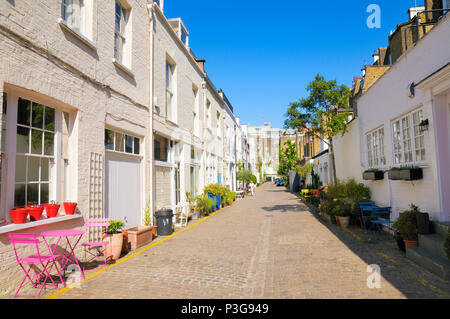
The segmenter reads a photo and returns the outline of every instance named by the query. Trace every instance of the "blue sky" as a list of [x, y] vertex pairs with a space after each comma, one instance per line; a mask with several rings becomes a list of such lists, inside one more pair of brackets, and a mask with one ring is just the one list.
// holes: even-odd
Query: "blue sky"
[[[234, 107], [235, 115], [241, 117], [241, 124], [261, 125], [263, 116], [265, 122], [271, 122], [274, 127], [282, 127], [288, 105], [306, 95], [305, 88], [318, 72], [329, 80], [334, 79], [341, 84], [351, 85], [353, 77], [361, 75], [361, 67], [372, 62], [372, 54], [376, 48], [388, 45], [388, 37], [390, 30], [394, 30], [397, 25], [408, 20], [407, 10], [416, 3], [423, 6], [423, 0], [348, 0], [344, 1], [326, 0], [312, 1], [290, 0], [281, 1], [255, 0], [230, 1], [208, 0], [187, 1], [181, 0], [165, 0], [165, 15], [169, 18], [181, 17], [190, 33], [190, 45], [197, 57], [206, 59], [206, 70], [218, 90], [222, 88]], [[366, 11], [369, 4], [378, 4], [381, 9], [381, 29], [369, 29], [366, 24], [369, 15]]]

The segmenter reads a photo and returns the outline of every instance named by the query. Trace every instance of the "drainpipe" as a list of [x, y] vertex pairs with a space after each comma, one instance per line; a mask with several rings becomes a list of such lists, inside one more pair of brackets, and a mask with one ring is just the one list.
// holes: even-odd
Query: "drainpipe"
[[154, 223], [154, 214], [156, 207], [154, 199], [155, 197], [154, 171], [153, 148], [153, 120], [154, 98], [154, 33], [153, 4], [151, 5], [147, 5], [148, 16], [149, 20], [149, 29], [148, 52], [150, 64], [150, 70], [148, 70], [149, 78], [149, 110], [148, 121], [149, 125], [148, 130], [147, 144], [149, 157], [147, 161], [149, 170], [148, 178], [150, 179], [149, 183], [150, 187], [149, 194], [149, 198], [151, 205], [151, 214], [152, 226]]

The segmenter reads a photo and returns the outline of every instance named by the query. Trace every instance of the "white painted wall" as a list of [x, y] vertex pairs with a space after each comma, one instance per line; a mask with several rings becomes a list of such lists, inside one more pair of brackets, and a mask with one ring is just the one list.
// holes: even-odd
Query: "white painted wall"
[[[115, 6], [114, 2], [89, 1], [92, 9], [87, 26], [92, 29], [85, 33], [89, 41], [82, 40], [65, 29], [58, 21], [61, 16], [60, 1], [35, 1], [17, 0], [0, 2], [0, 94], [7, 92], [11, 111], [19, 96], [47, 105], [59, 111], [70, 112], [69, 161], [68, 197], [78, 203], [78, 208], [84, 217], [89, 217], [90, 184], [90, 158], [92, 151], [105, 159], [105, 126], [142, 138], [142, 155], [148, 159], [150, 150], [144, 145], [148, 140], [147, 124], [150, 116], [148, 111], [149, 99], [148, 73], [149, 69], [148, 41], [141, 41], [148, 36], [148, 15], [145, 0], [128, 0], [132, 11], [128, 32], [128, 41], [132, 46], [127, 72], [113, 63], [114, 49], [114, 22]], [[0, 295], [10, 295], [12, 288], [18, 286], [18, 282], [23, 278], [5, 234], [0, 234]], [[2, 202], [0, 216], [8, 219], [14, 192], [2, 186]], [[48, 229], [57, 228], [82, 228], [84, 223], [79, 219], [48, 225]], [[149, 181], [143, 176], [142, 204], [146, 201], [150, 188]], [[10, 139], [6, 146], [9, 160], [14, 159], [15, 148]], [[9, 184], [14, 177], [14, 169], [9, 168], [8, 179], [2, 180]], [[15, 123], [6, 123], [14, 134]], [[43, 229], [29, 228], [26, 232], [39, 232]], [[61, 198], [55, 192], [56, 200], [62, 202], [68, 198]], [[105, 175], [100, 183], [104, 186]], [[142, 212], [136, 211], [135, 214], [141, 216]]]
[[447, 42], [450, 37], [450, 16], [448, 15], [422, 39], [411, 48], [362, 96], [358, 100], [358, 105], [362, 158], [363, 170], [368, 169], [367, 156], [366, 133], [382, 125], [385, 131], [385, 153], [387, 161], [386, 166], [379, 169], [387, 170], [393, 166], [392, 121], [416, 109], [423, 109], [424, 119], [430, 119], [430, 129], [425, 133], [426, 155], [426, 161], [414, 164], [423, 167], [424, 179], [412, 182], [402, 181], [389, 181], [386, 173], [383, 181], [369, 183], [375, 202], [379, 204], [393, 206], [394, 217], [398, 215], [398, 212], [408, 208], [409, 204], [413, 203], [429, 213], [434, 220], [441, 219], [442, 209], [440, 202], [440, 192], [438, 181], [439, 173], [436, 158], [437, 152], [434, 131], [436, 116], [433, 112], [433, 97], [417, 88], [415, 98], [409, 98], [406, 93], [407, 86], [413, 82], [418, 83], [449, 63], [450, 53], [450, 47]]

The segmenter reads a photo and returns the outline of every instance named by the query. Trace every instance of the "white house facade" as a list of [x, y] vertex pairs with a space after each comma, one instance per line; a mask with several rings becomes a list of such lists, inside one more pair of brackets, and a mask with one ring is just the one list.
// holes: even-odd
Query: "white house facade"
[[447, 42], [450, 37], [450, 17], [447, 13], [433, 29], [400, 57], [392, 67], [357, 100], [358, 107], [362, 170], [371, 169], [389, 170], [393, 168], [407, 167], [421, 168], [424, 177], [414, 181], [390, 180], [386, 172], [384, 179], [379, 181], [371, 181], [367, 183], [372, 192], [372, 197], [377, 204], [393, 207], [394, 217], [412, 203], [430, 214], [431, 218], [436, 221], [450, 221], [450, 213], [450, 142], [450, 47]]

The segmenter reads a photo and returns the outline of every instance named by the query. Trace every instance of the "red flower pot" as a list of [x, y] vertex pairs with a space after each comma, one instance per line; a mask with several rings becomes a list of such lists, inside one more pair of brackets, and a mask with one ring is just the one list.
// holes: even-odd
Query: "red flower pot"
[[17, 209], [13, 209], [9, 212], [11, 212], [12, 220], [14, 224], [24, 224], [27, 218], [28, 214], [28, 209], [26, 208], [19, 208]]
[[75, 211], [77, 204], [76, 202], [64, 202], [63, 204], [66, 215], [73, 215]]
[[32, 221], [39, 221], [41, 218], [44, 208], [44, 207], [37, 205], [29, 205], [27, 206], [29, 213], [31, 222]]
[[61, 206], [57, 204], [53, 205], [49, 204], [44, 204], [45, 210], [46, 210], [46, 214], [48, 218], [53, 218], [57, 216], [60, 207]]

